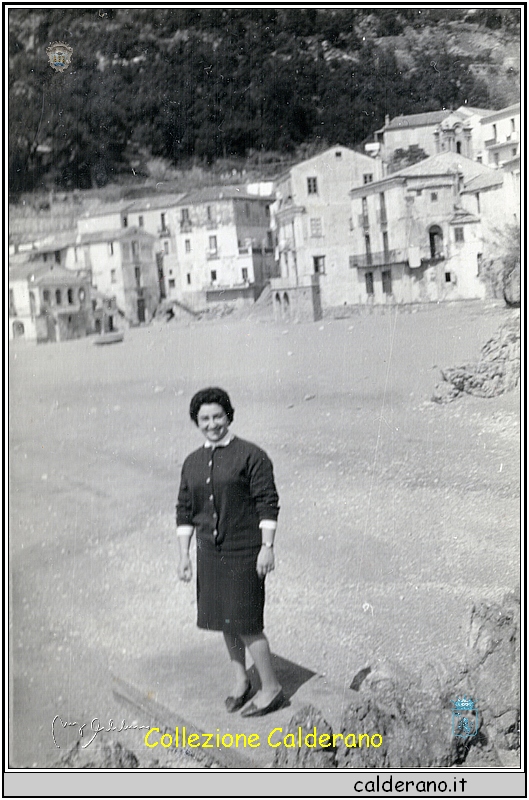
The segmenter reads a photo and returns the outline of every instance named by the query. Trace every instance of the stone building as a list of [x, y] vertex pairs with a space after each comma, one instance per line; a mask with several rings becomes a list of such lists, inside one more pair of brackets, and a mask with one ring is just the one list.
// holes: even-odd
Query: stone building
[[242, 187], [208, 187], [187, 193], [168, 214], [170, 228], [174, 233], [176, 245], [176, 265], [167, 272], [168, 299], [182, 300], [192, 308], [203, 307], [209, 303], [253, 303], [275, 272], [273, 243], [270, 228], [270, 207], [273, 197], [250, 194]]
[[349, 282], [350, 191], [352, 187], [369, 185], [382, 177], [382, 165], [380, 159], [370, 157], [341, 146], [335, 146], [319, 155], [295, 165], [277, 180], [277, 198], [272, 208], [274, 233], [277, 243], [276, 257], [279, 265], [280, 276], [271, 281], [276, 316], [297, 318], [319, 318], [322, 305], [337, 305], [347, 300], [347, 286]]
[[55, 264], [45, 265], [30, 262], [24, 254], [21, 258], [14, 257], [10, 260], [9, 271], [9, 337], [39, 342], [54, 342], [83, 337], [94, 331], [94, 322], [92, 314], [90, 275], [83, 271], [75, 272]]
[[134, 325], [150, 322], [162, 297], [161, 280], [157, 266], [155, 254], [155, 237], [138, 227], [128, 227], [115, 230], [103, 230], [99, 232], [85, 233], [80, 235], [86, 266], [91, 272], [93, 288], [109, 298], [115, 296], [117, 307], [129, 324]]
[[465, 186], [479, 185], [478, 178], [485, 184], [494, 175], [490, 168], [457, 154], [447, 152], [427, 159], [378, 181], [350, 192], [353, 227], [350, 242], [350, 287], [346, 300], [360, 304], [382, 304], [422, 302], [485, 297], [485, 287], [479, 275], [484, 243], [483, 229], [480, 210], [471, 207], [465, 198]]

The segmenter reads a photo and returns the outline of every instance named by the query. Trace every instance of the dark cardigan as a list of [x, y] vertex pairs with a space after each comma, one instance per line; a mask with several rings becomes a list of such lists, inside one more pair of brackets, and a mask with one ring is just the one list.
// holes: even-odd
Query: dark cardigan
[[247, 549], [261, 545], [261, 534], [259, 524], [261, 520], [277, 520], [279, 508], [272, 463], [266, 453], [254, 444], [234, 436], [227, 446], [211, 448], [204, 446], [190, 454], [183, 463], [177, 506], [177, 525], [192, 525], [196, 528], [197, 539], [206, 546], [219, 547], [226, 551]]

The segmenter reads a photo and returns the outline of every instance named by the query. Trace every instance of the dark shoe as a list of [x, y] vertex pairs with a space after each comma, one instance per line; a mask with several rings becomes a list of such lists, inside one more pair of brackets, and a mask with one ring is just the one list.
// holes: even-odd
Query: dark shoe
[[251, 691], [251, 684], [249, 683], [245, 691], [241, 696], [237, 697], [232, 696], [228, 696], [225, 701], [226, 708], [229, 713], [237, 712], [246, 702]]
[[286, 700], [282, 690], [279, 691], [266, 707], [259, 708], [252, 702], [241, 714], [242, 717], [252, 717], [263, 716], [279, 709], [285, 704]]

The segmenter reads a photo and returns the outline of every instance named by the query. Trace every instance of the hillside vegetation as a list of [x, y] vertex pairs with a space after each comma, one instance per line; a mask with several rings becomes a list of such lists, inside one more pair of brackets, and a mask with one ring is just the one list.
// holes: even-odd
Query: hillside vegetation
[[[185, 8], [64, 9], [22, 8], [9, 10], [9, 179], [12, 192], [98, 187], [123, 180], [127, 176], [145, 176], [172, 167], [203, 166], [243, 158], [268, 175], [288, 158], [314, 152], [336, 142], [355, 148], [384, 124], [384, 117], [467, 105], [495, 109], [519, 99], [520, 73], [520, 9], [361, 9]], [[74, 48], [71, 68], [61, 74], [48, 65], [46, 46], [60, 40]]]

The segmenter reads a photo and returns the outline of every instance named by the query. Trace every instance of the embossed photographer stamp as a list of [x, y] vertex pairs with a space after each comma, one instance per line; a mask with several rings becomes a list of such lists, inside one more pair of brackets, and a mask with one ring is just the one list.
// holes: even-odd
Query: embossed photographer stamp
[[66, 44], [61, 42], [54, 42], [48, 47], [46, 49], [50, 66], [56, 71], [61, 72], [65, 71], [70, 65], [73, 52], [73, 48]]

